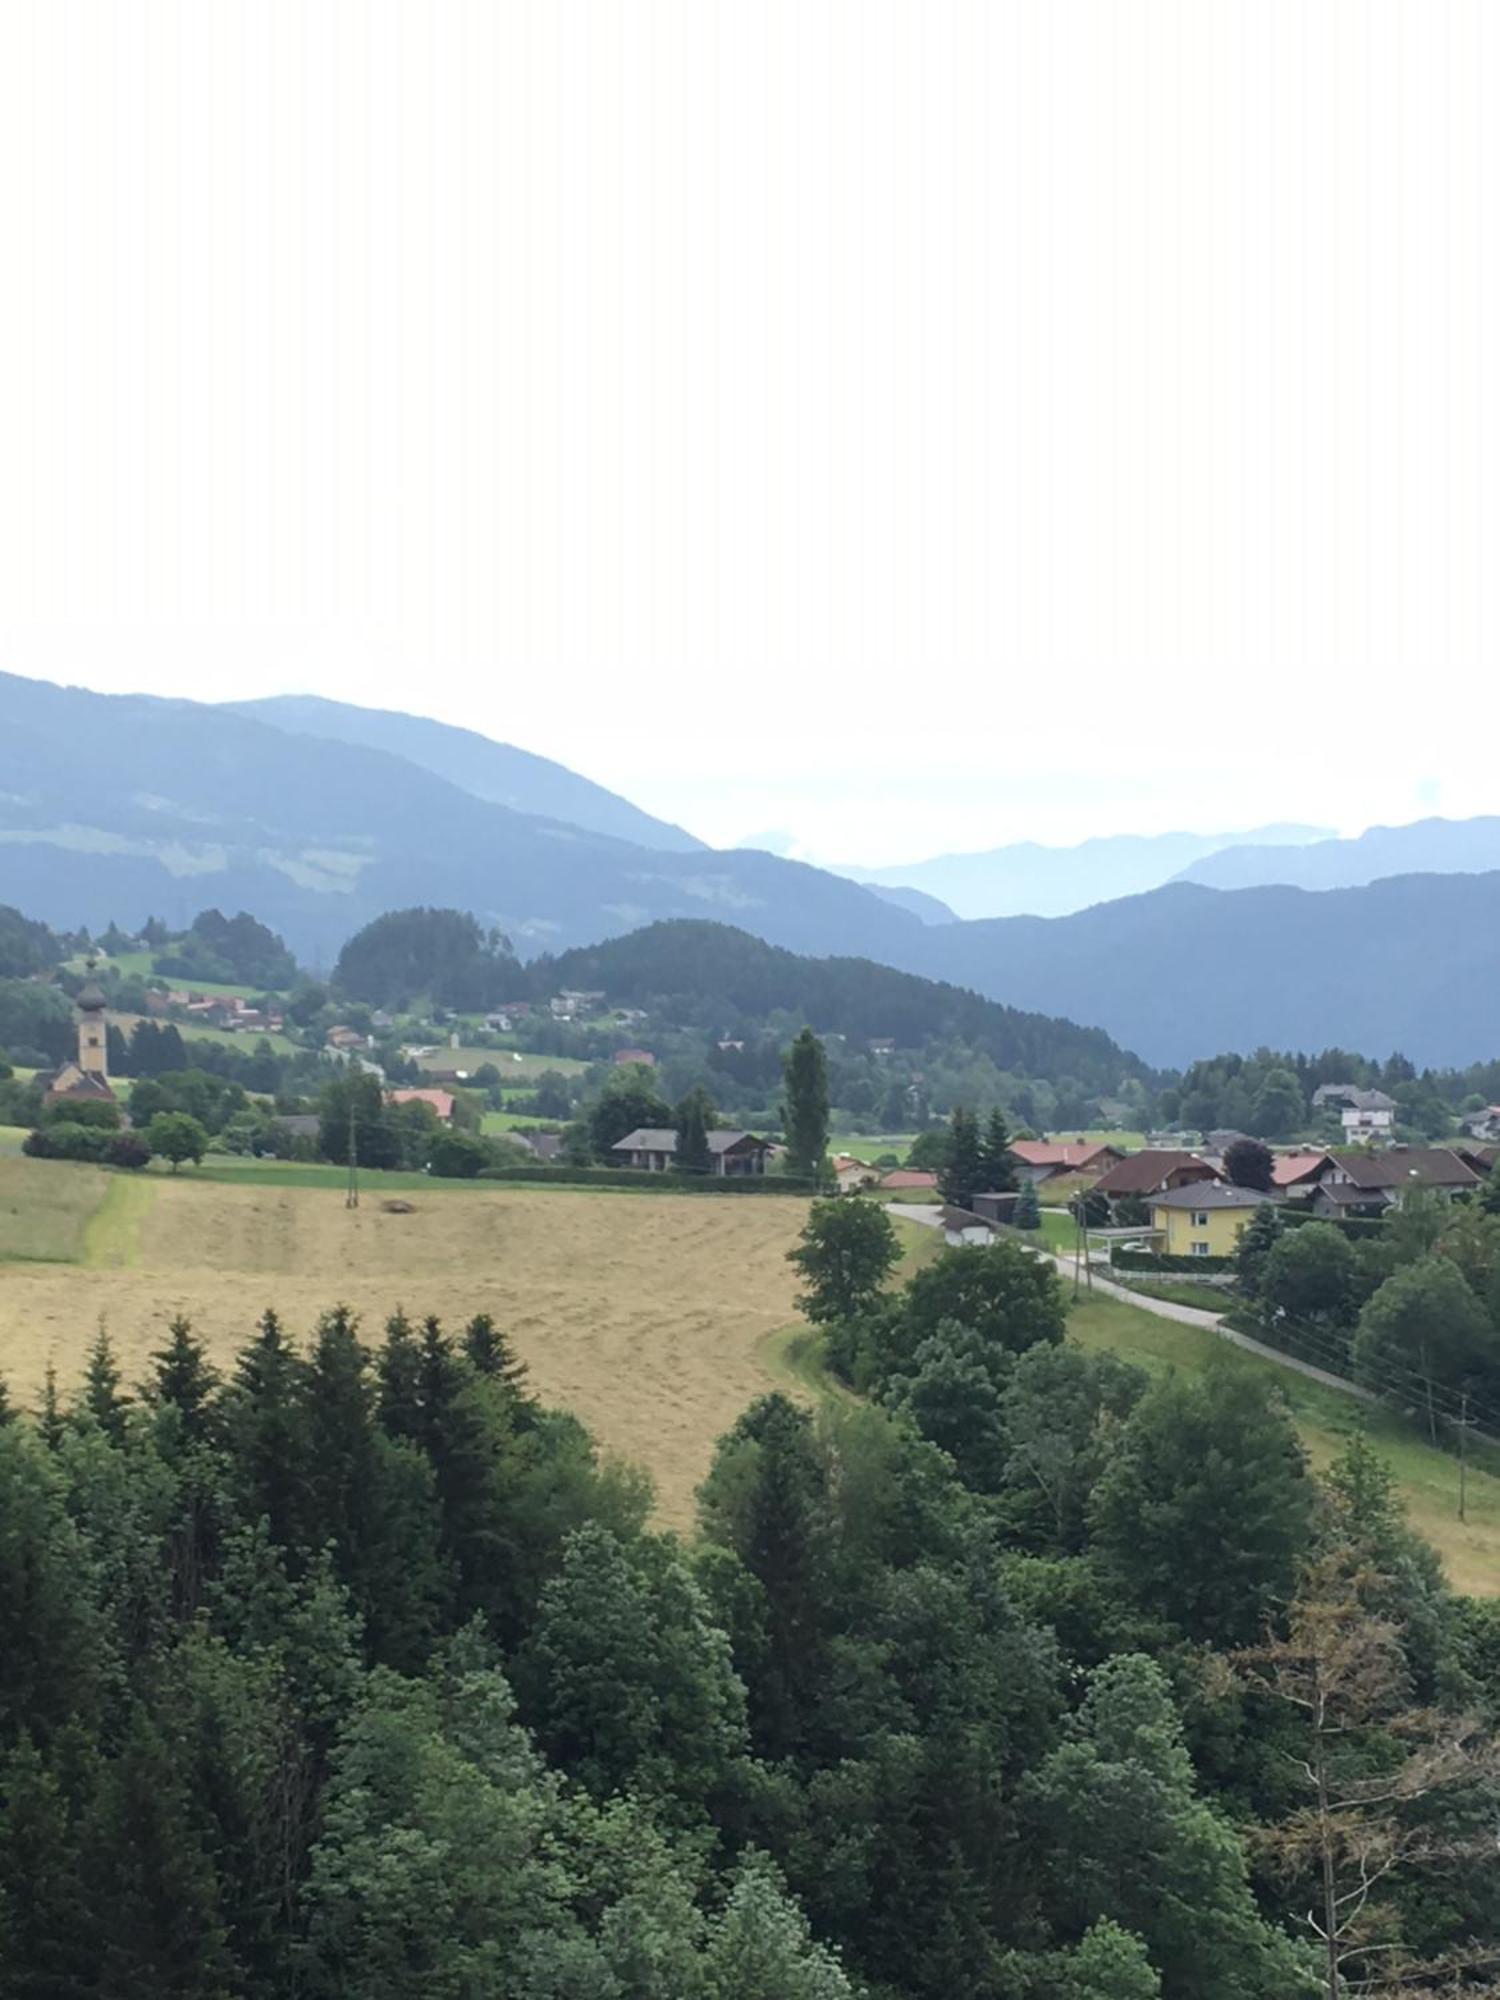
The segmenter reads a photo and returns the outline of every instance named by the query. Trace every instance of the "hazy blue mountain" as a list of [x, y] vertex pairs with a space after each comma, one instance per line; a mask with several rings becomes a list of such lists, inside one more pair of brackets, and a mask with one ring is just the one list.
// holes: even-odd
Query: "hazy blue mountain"
[[1237, 845], [1198, 860], [1183, 869], [1177, 878], [1223, 889], [1280, 884], [1316, 889], [1362, 886], [1389, 876], [1413, 873], [1476, 873], [1500, 869], [1500, 815], [1456, 820], [1435, 817], [1400, 826], [1374, 826], [1357, 837], [1321, 840], [1296, 848], [1254, 844]]
[[1024, 842], [975, 853], [942, 855], [919, 863], [876, 869], [842, 865], [838, 871], [861, 883], [917, 889], [940, 900], [963, 919], [1018, 915], [1061, 916], [1105, 901], [1159, 887], [1200, 858], [1227, 847], [1253, 842], [1260, 846], [1301, 843], [1321, 839], [1330, 829], [1291, 824], [1263, 826], [1250, 832], [1209, 834], [1171, 833], [1154, 836], [1122, 835], [1093, 838], [1067, 848]]
[[1021, 917], [926, 929], [907, 942], [903, 962], [1011, 1004], [1095, 1024], [1152, 1064], [1175, 1067], [1216, 1052], [1261, 1046], [1313, 1050], [1336, 1044], [1380, 1055], [1399, 1049], [1419, 1065], [1459, 1065], [1500, 1055], [1500, 873], [1390, 877], [1365, 887], [1321, 892], [1274, 886], [1228, 892], [1181, 883], [1053, 920]]
[[554, 761], [463, 728], [398, 712], [370, 709], [311, 696], [291, 695], [227, 704], [240, 713], [285, 730], [396, 754], [480, 799], [535, 816], [549, 818], [646, 847], [675, 851], [706, 851], [706, 845], [680, 827], [649, 815], [618, 795]]
[[461, 907], [507, 932], [524, 955], [597, 940], [663, 917], [706, 916], [735, 921], [795, 950], [845, 950], [885, 959], [924, 929], [916, 918], [842, 878], [764, 854], [653, 850], [489, 802], [389, 752], [277, 728], [233, 708], [134, 696], [113, 696], [0, 674], [0, 900], [57, 925], [137, 923], [153, 913], [180, 927], [206, 906], [249, 910], [284, 936], [306, 963], [331, 962], [343, 940], [383, 910], [426, 903]]
[[950, 924], [959, 921], [955, 912], [934, 896], [910, 887], [869, 884], [870, 893], [885, 901], [914, 914], [925, 924], [934, 925]]

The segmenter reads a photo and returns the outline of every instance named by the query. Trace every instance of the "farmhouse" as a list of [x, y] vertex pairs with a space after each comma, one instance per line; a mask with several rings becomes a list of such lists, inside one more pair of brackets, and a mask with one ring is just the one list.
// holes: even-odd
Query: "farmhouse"
[[1204, 1181], [1172, 1187], [1151, 1197], [1151, 1225], [1157, 1248], [1169, 1256], [1222, 1257], [1230, 1255], [1257, 1208], [1273, 1198], [1266, 1194], [1216, 1181]]
[[887, 1191], [912, 1193], [936, 1191], [939, 1176], [934, 1172], [907, 1168], [890, 1170], [881, 1177], [878, 1187]]
[[[719, 1178], [764, 1174], [768, 1148], [767, 1142], [748, 1132], [730, 1129], [714, 1129], [707, 1134], [712, 1173]], [[659, 1172], [671, 1170], [675, 1164], [678, 1134], [672, 1128], [638, 1128], [616, 1143], [611, 1149], [620, 1165], [640, 1170]]]
[[657, 1058], [653, 1053], [642, 1048], [628, 1047], [616, 1051], [612, 1058], [613, 1066], [622, 1067], [637, 1065], [649, 1068], [656, 1068]]
[[1099, 1175], [1124, 1161], [1127, 1156], [1119, 1149], [1109, 1144], [1092, 1144], [1081, 1141], [1072, 1143], [1049, 1141], [1014, 1140], [1009, 1149], [1016, 1162], [1019, 1178], [1037, 1187], [1052, 1179], [1067, 1176], [1089, 1177]]
[[1287, 1194], [1308, 1188], [1318, 1172], [1331, 1157], [1326, 1151], [1298, 1151], [1273, 1156], [1272, 1181], [1275, 1192]]
[[1127, 1156], [1102, 1174], [1095, 1183], [1095, 1188], [1112, 1199], [1129, 1194], [1151, 1196], [1193, 1183], [1218, 1180], [1223, 1177], [1212, 1164], [1192, 1152], [1168, 1149], [1147, 1149]]
[[831, 1166], [835, 1181], [840, 1193], [854, 1192], [875, 1186], [881, 1177], [879, 1169], [851, 1155], [841, 1153], [833, 1156]]

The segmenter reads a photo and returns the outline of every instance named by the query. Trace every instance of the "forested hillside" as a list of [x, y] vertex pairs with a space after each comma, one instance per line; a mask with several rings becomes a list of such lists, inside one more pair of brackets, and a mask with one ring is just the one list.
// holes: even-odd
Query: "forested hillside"
[[[880, 1247], [808, 1297], [869, 1400], [812, 1415], [776, 1394], [752, 1406], [719, 1445], [691, 1547], [651, 1531], [640, 1478], [600, 1461], [577, 1422], [531, 1398], [501, 1330], [482, 1315], [461, 1329], [393, 1317], [380, 1339], [331, 1310], [303, 1353], [268, 1315], [220, 1382], [186, 1321], [176, 1319], [134, 1395], [99, 1337], [79, 1399], [0, 1419], [0, 1990], [6, 1994], [412, 2000], [1268, 2000], [1350, 1993], [1367, 1970], [1411, 1976], [1400, 1992], [1480, 1994], [1500, 1933], [1492, 1838], [1500, 1626], [1488, 1609], [1452, 1598], [1395, 1510], [1380, 1462], [1358, 1439], [1324, 1481], [1310, 1476], [1287, 1418], [1232, 1364], [1200, 1382], [1162, 1381], [1066, 1344], [1057, 1280], [1015, 1247], [947, 1253], [892, 1297]], [[1331, 1827], [1310, 1816], [1309, 1769], [1346, 1797]], [[1310, 1673], [1326, 1675], [1335, 1707], [1321, 1728], [1300, 1703]], [[1331, 1907], [1338, 1935], [1335, 1985], [1307, 1922]], [[1365, 1902], [1358, 1868], [1376, 1850], [1387, 1862]]]
[[838, 1032], [853, 1041], [887, 1038], [908, 1049], [953, 1038], [967, 1043], [1005, 1069], [1040, 1077], [1071, 1075], [1095, 1089], [1116, 1089], [1124, 1076], [1146, 1076], [1145, 1065], [1099, 1030], [986, 1000], [974, 991], [908, 974], [862, 959], [797, 956], [728, 925], [690, 921], [650, 926], [597, 947], [536, 961], [530, 969], [536, 992], [562, 987], [606, 990], [612, 1001], [653, 1008], [688, 1024], [725, 1029], [782, 1014], [797, 1016], [821, 1033]]

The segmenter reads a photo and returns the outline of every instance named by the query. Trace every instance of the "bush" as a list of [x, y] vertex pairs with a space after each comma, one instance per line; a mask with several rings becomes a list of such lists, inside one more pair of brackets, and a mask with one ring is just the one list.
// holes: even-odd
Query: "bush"
[[105, 1141], [102, 1158], [105, 1165], [137, 1171], [146, 1168], [152, 1156], [151, 1148], [143, 1136], [134, 1132], [126, 1131], [112, 1134]]
[[51, 1126], [61, 1123], [83, 1126], [105, 1131], [118, 1130], [123, 1122], [119, 1105], [111, 1099], [97, 1098], [63, 1098], [53, 1105], [45, 1107], [42, 1113], [42, 1125]]
[[1117, 1245], [1112, 1247], [1110, 1261], [1114, 1268], [1125, 1271], [1188, 1273], [1220, 1273], [1233, 1269], [1234, 1259], [1223, 1256], [1195, 1256], [1130, 1250]]
[[102, 1158], [109, 1135], [101, 1129], [67, 1121], [59, 1121], [32, 1131], [23, 1143], [23, 1152], [33, 1158], [96, 1162]]
[[433, 1175], [444, 1178], [474, 1179], [490, 1163], [491, 1155], [483, 1140], [463, 1131], [444, 1129], [435, 1136], [428, 1151], [428, 1168]]

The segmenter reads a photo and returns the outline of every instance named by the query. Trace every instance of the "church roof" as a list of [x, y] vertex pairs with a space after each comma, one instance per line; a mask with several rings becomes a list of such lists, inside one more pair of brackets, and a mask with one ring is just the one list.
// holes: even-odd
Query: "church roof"
[[80, 1010], [87, 1012], [103, 1011], [108, 1004], [106, 996], [95, 978], [91, 975], [80, 990], [76, 1003]]

